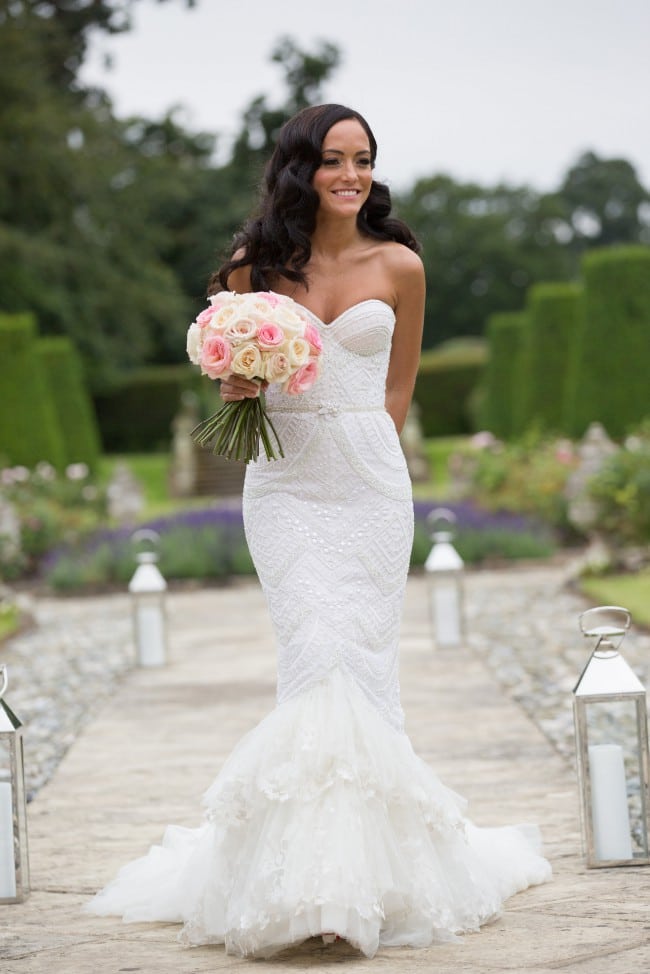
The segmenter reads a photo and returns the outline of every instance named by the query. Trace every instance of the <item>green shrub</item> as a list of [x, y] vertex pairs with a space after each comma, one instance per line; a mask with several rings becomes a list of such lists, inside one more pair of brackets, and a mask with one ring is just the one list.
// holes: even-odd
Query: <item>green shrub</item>
[[460, 341], [455, 340], [422, 354], [414, 391], [414, 400], [419, 408], [422, 430], [425, 437], [458, 435], [471, 431], [471, 420], [468, 405], [469, 398], [482, 377], [487, 355], [486, 345], [481, 339]]
[[81, 462], [67, 467], [65, 475], [59, 474], [48, 462], [41, 462], [31, 471], [24, 466], [8, 467], [0, 470], [0, 498], [12, 506], [18, 521], [20, 532], [19, 545], [0, 544], [0, 578], [10, 580], [34, 573], [44, 555], [60, 544], [74, 544], [96, 528], [106, 518], [106, 495], [90, 480], [87, 466]]
[[532, 431], [520, 441], [507, 445], [498, 441], [481, 449], [467, 448], [452, 459], [457, 481], [463, 483], [465, 493], [488, 510], [499, 510], [531, 515], [569, 535], [571, 531], [567, 515], [568, 502], [565, 493], [567, 482], [577, 463], [577, 455], [571, 443], [565, 440], [545, 440]]
[[564, 404], [566, 396], [567, 371], [570, 345], [578, 333], [583, 305], [582, 289], [579, 285], [565, 283], [533, 285], [528, 294], [528, 313], [530, 324], [527, 336], [526, 363], [522, 378], [527, 387], [523, 395], [523, 428], [533, 424], [540, 429], [556, 432], [564, 432]]
[[566, 427], [572, 436], [581, 436], [592, 421], [600, 421], [611, 437], [619, 438], [650, 414], [650, 247], [626, 246], [591, 251], [583, 258], [583, 274], [585, 282], [584, 315], [572, 349], [566, 404]]
[[646, 424], [639, 434], [628, 437], [623, 447], [607, 459], [602, 468], [587, 484], [588, 495], [596, 502], [598, 512], [598, 530], [619, 544], [641, 545], [650, 543], [650, 424]]
[[[527, 558], [547, 557], [555, 552], [557, 545], [551, 531], [538, 520], [503, 511], [491, 512], [470, 502], [456, 502], [450, 505], [457, 518], [456, 529], [454, 535], [454, 545], [464, 562], [469, 565], [477, 565], [488, 560], [513, 560]], [[411, 557], [411, 566], [420, 566], [424, 564], [432, 546], [431, 534], [426, 517], [435, 504], [416, 501], [414, 539]]]
[[527, 313], [523, 312], [505, 312], [491, 315], [487, 325], [487, 334], [489, 351], [485, 377], [484, 426], [497, 437], [508, 439], [520, 432], [521, 428], [520, 418], [523, 411], [522, 392], [525, 387], [521, 377], [524, 364], [526, 330], [529, 326]]
[[101, 449], [97, 424], [92, 403], [84, 383], [81, 361], [70, 339], [63, 337], [47, 337], [37, 340], [36, 346], [54, 405], [63, 440], [66, 464], [84, 462], [92, 470], [96, 469]]
[[30, 314], [0, 315], [0, 461], [6, 464], [30, 467], [41, 461], [46, 461], [61, 470], [65, 464], [65, 449], [55, 407], [37, 350], [36, 323]]
[[179, 409], [182, 392], [187, 389], [198, 390], [201, 396], [208, 396], [216, 385], [198, 374], [198, 369], [190, 365], [146, 367], [132, 374], [120, 387], [109, 393], [97, 397], [95, 402], [101, 435], [105, 450], [110, 453], [133, 452], [154, 452], [167, 449], [172, 437], [172, 422]]

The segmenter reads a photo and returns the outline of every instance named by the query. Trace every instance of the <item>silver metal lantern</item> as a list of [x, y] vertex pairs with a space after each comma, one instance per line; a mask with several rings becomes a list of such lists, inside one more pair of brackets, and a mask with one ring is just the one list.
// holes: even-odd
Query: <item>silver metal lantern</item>
[[456, 519], [455, 514], [447, 508], [437, 508], [430, 512], [426, 520], [431, 528], [431, 537], [434, 543], [425, 563], [431, 619], [436, 643], [439, 647], [453, 647], [461, 644], [464, 636], [464, 562], [452, 544]]
[[167, 629], [165, 600], [167, 584], [157, 565], [157, 549], [160, 539], [157, 533], [148, 529], [141, 529], [132, 534], [132, 540], [136, 547], [137, 568], [128, 585], [132, 598], [132, 608], [137, 664], [144, 667], [164, 666], [167, 658]]
[[584, 854], [588, 867], [598, 867], [649, 864], [650, 800], [650, 766], [645, 688], [618, 651], [630, 624], [630, 613], [622, 607], [602, 606], [582, 613], [579, 622], [584, 636], [595, 641], [594, 649], [574, 689], [574, 711], [577, 765], [580, 796]]
[[4, 699], [8, 684], [7, 669], [4, 664], [0, 666], [0, 904], [21, 903], [29, 892], [30, 885], [23, 747], [22, 724]]

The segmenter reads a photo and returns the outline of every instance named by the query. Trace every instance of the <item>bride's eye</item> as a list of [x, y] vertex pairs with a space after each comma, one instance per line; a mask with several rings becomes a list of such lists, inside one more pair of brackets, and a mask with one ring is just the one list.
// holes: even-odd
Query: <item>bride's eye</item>
[[321, 164], [323, 166], [328, 166], [330, 167], [338, 165], [339, 160], [335, 157], [330, 157], [322, 159]]

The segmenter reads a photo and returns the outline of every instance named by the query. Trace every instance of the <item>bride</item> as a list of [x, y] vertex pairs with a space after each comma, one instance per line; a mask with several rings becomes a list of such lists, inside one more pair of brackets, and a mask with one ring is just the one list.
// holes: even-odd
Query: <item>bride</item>
[[[391, 216], [389, 189], [372, 179], [377, 146], [367, 122], [354, 110], [332, 104], [306, 108], [285, 124], [267, 168], [260, 210], [235, 239], [232, 256], [213, 284], [237, 292], [272, 289], [299, 302], [319, 330], [323, 346], [321, 374], [310, 392], [292, 398], [271, 385], [266, 401], [286, 457], [248, 464], [243, 502], [247, 538], [278, 638], [277, 707], [238, 744], [204, 797], [205, 819], [195, 831], [168, 827], [162, 844], [128, 866], [85, 907], [92, 913], [122, 915], [126, 921], [179, 921], [185, 944], [225, 943], [228, 953], [266, 957], [313, 936], [346, 939], [370, 958], [380, 946], [426, 946], [477, 928], [498, 913], [506, 897], [551, 875], [526, 831], [515, 827], [479, 829], [464, 816], [464, 803], [414, 753], [404, 730], [398, 679], [399, 625], [413, 533], [411, 488], [399, 439], [413, 390], [421, 342], [425, 286], [418, 245], [406, 225]], [[259, 385], [234, 376], [220, 384], [225, 402], [259, 395]]]

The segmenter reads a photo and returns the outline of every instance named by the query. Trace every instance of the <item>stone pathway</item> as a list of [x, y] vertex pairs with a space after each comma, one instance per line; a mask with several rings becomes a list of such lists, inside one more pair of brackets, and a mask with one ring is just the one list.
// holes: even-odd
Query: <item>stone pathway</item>
[[[27, 792], [31, 800], [47, 781], [81, 729], [113, 694], [134, 663], [129, 597], [120, 594], [107, 597], [75, 599], [38, 599], [33, 606], [37, 627], [0, 647], [0, 661], [8, 665], [11, 685], [7, 698], [28, 729], [26, 743]], [[573, 725], [571, 692], [589, 654], [589, 645], [579, 633], [577, 619], [588, 603], [569, 588], [566, 561], [537, 566], [531, 563], [517, 570], [468, 572], [466, 590], [467, 644], [486, 661], [500, 685], [521, 705], [558, 751], [569, 760], [573, 759]], [[650, 634], [632, 631], [623, 645], [625, 657], [647, 686], [650, 679]], [[237, 587], [257, 584], [245, 579]]]
[[[176, 592], [169, 596], [170, 664], [156, 671], [133, 669], [128, 598], [122, 595], [90, 600], [38, 601], [39, 628], [0, 648], [0, 659], [10, 665], [10, 702], [27, 722], [27, 762], [33, 793], [29, 819], [33, 892], [24, 904], [0, 908], [0, 970], [5, 974], [111, 974], [121, 971], [167, 974], [198, 974], [236, 968], [246, 974], [260, 971], [260, 963], [226, 957], [222, 948], [182, 949], [176, 941], [178, 927], [169, 924], [123, 925], [119, 920], [82, 916], [81, 903], [122, 865], [158, 841], [167, 822], [193, 827], [200, 823], [200, 797], [239, 738], [273, 706], [275, 667], [273, 639], [262, 594], [254, 582], [223, 589]], [[471, 817], [480, 825], [539, 820], [555, 874], [552, 883], [526, 891], [510, 900], [501, 919], [460, 942], [423, 950], [385, 949], [368, 962], [342, 943], [328, 948], [314, 940], [270, 963], [276, 969], [335, 971], [350, 963], [356, 970], [435, 971], [441, 974], [549, 974], [640, 974], [650, 968], [650, 936], [647, 919], [650, 869], [586, 870], [581, 858], [575, 774], [571, 758], [571, 689], [589, 653], [577, 628], [577, 616], [587, 605], [565, 588], [562, 564], [469, 574], [467, 581], [468, 640], [465, 649], [442, 651], [432, 645], [424, 578], [409, 579], [403, 624], [401, 684], [408, 731], [417, 752], [437, 770], [443, 780], [468, 798]], [[649, 637], [631, 634], [625, 656], [641, 675], [648, 659]]]

